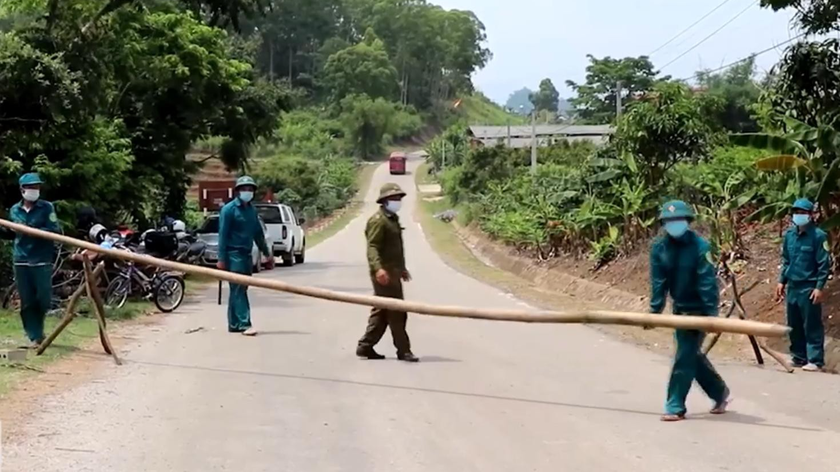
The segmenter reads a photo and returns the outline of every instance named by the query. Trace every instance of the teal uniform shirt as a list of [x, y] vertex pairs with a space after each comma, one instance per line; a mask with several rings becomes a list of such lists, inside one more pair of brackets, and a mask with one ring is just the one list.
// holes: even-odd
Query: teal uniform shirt
[[[258, 214], [253, 205], [247, 204], [237, 198], [224, 206], [220, 213], [219, 252], [219, 260], [225, 264], [226, 270], [245, 275], [251, 275], [252, 269], [252, 247], [255, 242], [262, 253], [268, 257], [272, 256], [267, 246], [263, 230], [258, 218]], [[228, 307], [228, 331], [233, 332], [242, 332], [251, 327], [250, 306], [247, 292], [248, 286], [231, 283]]]
[[[20, 313], [23, 326], [28, 338], [35, 343], [44, 339], [44, 318], [51, 306], [52, 296], [52, 272], [55, 253], [55, 247], [52, 241], [17, 233], [15, 237], [13, 256], [15, 280], [21, 302]], [[37, 200], [27, 212], [23, 202], [16, 203], [10, 210], [10, 217], [13, 222], [34, 228], [51, 232], [59, 232], [58, 220], [53, 205], [45, 200]]]
[[678, 239], [667, 236], [659, 237], [654, 241], [650, 255], [651, 289], [650, 312], [655, 313], [662, 313], [665, 307], [668, 293], [672, 296], [674, 314], [717, 315], [719, 307], [719, 295], [715, 265], [711, 255], [709, 243], [691, 230]]
[[219, 248], [219, 260], [226, 263], [230, 252], [246, 252], [251, 255], [252, 244], [256, 243], [261, 252], [266, 256], [270, 256], [262, 227], [259, 222], [257, 210], [252, 204], [246, 204], [238, 198], [236, 198], [224, 206], [220, 213]]
[[[650, 312], [662, 313], [665, 307], [668, 294], [672, 297], [674, 314], [717, 316], [719, 306], [719, 294], [714, 261], [711, 255], [709, 243], [691, 230], [679, 238], [665, 236], [655, 239], [650, 253], [651, 293]], [[684, 415], [686, 411], [686, 399], [692, 384], [695, 380], [706, 394], [719, 406], [729, 397], [729, 391], [725, 383], [701, 350], [705, 333], [692, 330], [675, 330], [676, 351], [668, 384], [665, 410], [668, 415]]]
[[[21, 234], [16, 234], [13, 252], [13, 260], [15, 265], [52, 265], [55, 254], [55, 247], [52, 241]], [[55, 233], [59, 232], [58, 220], [53, 205], [49, 202], [42, 200], [37, 200], [28, 212], [25, 208], [23, 202], [16, 203], [9, 211], [12, 222]]]
[[780, 283], [800, 286], [804, 285], [822, 290], [829, 279], [831, 262], [827, 234], [810, 223], [801, 233], [797, 227], [792, 227], [785, 233], [782, 251], [782, 265], [779, 279]]
[[824, 342], [825, 332], [822, 317], [822, 305], [812, 303], [811, 297], [814, 289], [822, 290], [826, 285], [830, 273], [831, 261], [827, 233], [809, 223], [801, 232], [797, 227], [790, 228], [785, 234], [782, 251], [782, 265], [780, 273], [779, 282], [786, 285], [786, 313], [787, 323], [791, 330], [789, 334], [791, 355], [794, 365], [802, 365], [809, 363], [822, 367], [824, 363]]

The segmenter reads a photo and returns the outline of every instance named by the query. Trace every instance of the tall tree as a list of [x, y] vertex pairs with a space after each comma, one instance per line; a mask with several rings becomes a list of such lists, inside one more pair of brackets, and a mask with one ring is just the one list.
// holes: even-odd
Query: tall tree
[[8, 156], [0, 165], [0, 176], [5, 196], [14, 196], [15, 173], [22, 169], [36, 169], [44, 174], [59, 199], [61, 212], [80, 202], [95, 203], [108, 215], [121, 211], [142, 223], [164, 212], [179, 215], [185, 203], [185, 192], [196, 166], [185, 158], [192, 142], [210, 135], [227, 137], [227, 162], [236, 168], [243, 164], [247, 147], [276, 128], [280, 110], [286, 106], [283, 92], [254, 78], [250, 64], [232, 47], [224, 30], [209, 26], [193, 15], [164, 4], [159, 11], [139, 8], [120, 8], [103, 15], [99, 5], [83, 0], [61, 1], [56, 22], [51, 27], [46, 20], [26, 29], [0, 35], [0, 83], [0, 155]]
[[632, 104], [625, 115], [619, 121], [614, 139], [618, 150], [636, 156], [637, 161], [642, 165], [648, 185], [654, 186], [661, 185], [662, 179], [666, 171], [678, 163], [684, 161], [695, 161], [707, 155], [707, 151], [715, 141], [717, 130], [710, 108], [716, 102], [705, 100], [702, 96], [693, 94], [687, 86], [680, 83], [671, 82], [658, 84], [652, 93], [643, 99]]
[[558, 112], [559, 102], [559, 94], [551, 79], [546, 78], [541, 81], [539, 85], [539, 91], [531, 95], [529, 98], [533, 104], [537, 111], [547, 111], [555, 114]]
[[317, 74], [318, 52], [325, 42], [334, 37], [349, 37], [350, 31], [342, 25], [345, 14], [342, 0], [269, 0], [266, 15], [253, 17], [242, 29], [245, 34], [257, 33], [261, 40], [258, 66], [270, 79], [285, 78], [297, 85], [312, 87], [311, 78]]
[[799, 22], [805, 32], [812, 34], [823, 34], [837, 30], [840, 26], [840, 6], [836, 0], [761, 0], [761, 6], [765, 8], [770, 8], [776, 11], [787, 8], [792, 8], [796, 9], [795, 20]]
[[472, 12], [445, 9], [427, 3], [423, 0], [346, 0], [353, 29], [358, 36], [371, 27], [383, 41], [398, 72], [401, 86], [401, 101], [405, 104], [411, 104], [426, 110], [439, 100], [448, 99], [460, 91], [468, 92], [472, 90], [471, 75], [486, 64], [491, 55], [484, 45], [486, 38], [484, 26]]
[[720, 101], [721, 105], [717, 118], [723, 127], [730, 132], [756, 132], [759, 128], [758, 124], [753, 116], [753, 107], [758, 101], [761, 91], [758, 85], [754, 80], [755, 70], [755, 58], [751, 58], [720, 73], [715, 74], [707, 71], [701, 71], [696, 74], [698, 84], [703, 88], [703, 92]]
[[840, 116], [840, 40], [828, 39], [822, 42], [803, 42], [790, 47], [770, 75], [770, 85], [764, 97], [776, 115], [793, 117], [812, 126], [828, 125], [833, 127]]
[[504, 107], [515, 113], [526, 115], [530, 114], [533, 110], [534, 106], [530, 98], [534, 92], [526, 87], [525, 87], [512, 93], [509, 97]]
[[365, 94], [373, 98], [397, 99], [398, 86], [396, 69], [392, 66], [382, 41], [369, 29], [364, 40], [360, 43], [333, 54], [328, 59], [323, 72], [323, 79], [335, 100], [339, 101], [349, 94]]
[[582, 85], [568, 79], [566, 84], [576, 92], [577, 96], [570, 100], [576, 115], [585, 122], [593, 124], [607, 124], [614, 120], [616, 113], [616, 92], [618, 83], [621, 82], [622, 92], [622, 102], [625, 106], [634, 100], [641, 94], [650, 90], [658, 82], [671, 79], [669, 77], [657, 78], [658, 73], [647, 56], [631, 57], [616, 59], [609, 57], [598, 59], [591, 55], [587, 55], [591, 63], [586, 67], [586, 81]]

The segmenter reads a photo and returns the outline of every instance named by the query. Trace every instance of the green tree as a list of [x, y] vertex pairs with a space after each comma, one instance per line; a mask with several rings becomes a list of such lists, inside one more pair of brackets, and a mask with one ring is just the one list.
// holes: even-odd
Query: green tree
[[401, 138], [416, 132], [420, 125], [420, 119], [409, 112], [402, 109], [399, 105], [381, 98], [372, 99], [366, 95], [351, 95], [344, 98], [340, 104], [341, 111], [340, 119], [346, 129], [346, 134], [358, 156], [364, 159], [370, 159], [382, 151], [383, 142], [393, 138]]
[[397, 72], [391, 63], [382, 41], [376, 37], [372, 30], [368, 30], [364, 41], [334, 54], [329, 57], [324, 68], [324, 82], [330, 90], [334, 100], [340, 100], [351, 94], [365, 94], [373, 98], [396, 99], [398, 90]]
[[512, 93], [509, 97], [504, 107], [513, 112], [525, 115], [529, 115], [533, 111], [534, 106], [530, 98], [535, 92], [525, 87]]
[[559, 102], [559, 93], [550, 79], [546, 78], [541, 81], [539, 85], [539, 91], [530, 95], [529, 99], [537, 111], [547, 111], [555, 114], [558, 112]]
[[670, 79], [670, 77], [657, 78], [658, 73], [647, 56], [631, 57], [616, 59], [609, 57], [598, 59], [591, 55], [587, 55], [591, 63], [586, 68], [586, 83], [579, 84], [568, 79], [566, 84], [576, 92], [577, 96], [569, 100], [576, 115], [585, 122], [593, 124], [607, 124], [614, 120], [616, 113], [616, 91], [618, 82], [621, 82], [623, 105], [628, 105], [646, 92], [650, 91], [656, 83]]
[[[789, 116], [813, 126], [830, 124], [840, 117], [840, 42], [834, 38], [819, 42], [804, 42], [793, 45], [786, 51], [782, 59], [774, 68], [770, 77], [768, 90], [764, 97], [765, 102], [777, 117]], [[776, 125], [782, 124], [777, 120]]]
[[[276, 128], [279, 111], [285, 106], [285, 92], [255, 79], [250, 64], [238, 58], [225, 32], [199, 21], [190, 13], [175, 11], [165, 4], [162, 12], [121, 7], [105, 14], [99, 6], [80, 0], [61, 3], [52, 26], [47, 18], [31, 27], [3, 35], [0, 41], [0, 109], [0, 136], [4, 137], [0, 150], [4, 195], [14, 199], [15, 174], [21, 170], [37, 169], [44, 173], [62, 209], [81, 202], [95, 204], [111, 215], [121, 213], [141, 222], [155, 218], [163, 211], [177, 216], [183, 211], [185, 192], [195, 165], [184, 157], [193, 142], [210, 134], [228, 137], [226, 159], [232, 167], [242, 167], [249, 146]], [[80, 34], [78, 26], [96, 24]], [[85, 186], [77, 183], [96, 181]]]
[[718, 99], [722, 105], [716, 118], [726, 130], [732, 132], [754, 132], [759, 130], [757, 121], [753, 116], [753, 109], [759, 99], [761, 91], [758, 85], [753, 79], [755, 72], [755, 58], [751, 58], [720, 73], [715, 74], [707, 71], [701, 71], [696, 74], [698, 84], [703, 88], [705, 93]]
[[258, 65], [261, 71], [272, 80], [281, 77], [288, 79], [291, 83], [311, 89], [314, 85], [313, 80], [324, 64], [320, 61], [319, 50], [329, 39], [339, 37], [344, 38], [352, 35], [343, 25], [346, 14], [342, 0], [268, 0], [265, 15], [253, 16], [242, 29], [246, 35], [255, 31], [260, 38]]
[[715, 103], [694, 95], [687, 86], [679, 83], [662, 83], [655, 86], [653, 92], [644, 99], [633, 103], [618, 124], [614, 140], [617, 150], [634, 156], [638, 163], [644, 170], [646, 183], [653, 187], [661, 185], [666, 172], [676, 164], [687, 161], [696, 161], [706, 156], [717, 137], [717, 127], [712, 118], [712, 113], [716, 110]]
[[840, 7], [835, 0], [761, 0], [760, 5], [765, 8], [770, 8], [776, 11], [788, 8], [792, 8], [796, 9], [795, 21], [798, 21], [806, 33], [813, 34], [824, 34], [838, 29], [840, 25]]
[[390, 0], [346, 0], [353, 31], [362, 32], [371, 27], [383, 41], [390, 57], [398, 72], [398, 80], [401, 85], [401, 103], [414, 105], [419, 109], [428, 109], [438, 101], [451, 98], [459, 92], [472, 92], [471, 75], [486, 64], [492, 55], [483, 45], [486, 39], [484, 26], [471, 11], [448, 10], [419, 0], [396, 1]]

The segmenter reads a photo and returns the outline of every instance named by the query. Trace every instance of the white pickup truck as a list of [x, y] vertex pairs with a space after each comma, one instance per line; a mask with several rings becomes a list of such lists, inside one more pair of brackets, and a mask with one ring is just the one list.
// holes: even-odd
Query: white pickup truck
[[278, 203], [259, 203], [254, 205], [265, 223], [267, 230], [267, 238], [272, 239], [272, 248], [274, 256], [282, 258], [283, 265], [288, 266], [305, 263], [306, 236], [302, 226], [306, 221], [302, 218], [297, 218], [292, 208], [287, 205]]

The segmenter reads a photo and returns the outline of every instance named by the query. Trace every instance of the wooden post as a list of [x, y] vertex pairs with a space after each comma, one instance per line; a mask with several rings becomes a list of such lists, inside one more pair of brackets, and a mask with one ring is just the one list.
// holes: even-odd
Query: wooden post
[[[86, 283], [83, 282], [75, 291], [69, 300], [65, 310], [65, 315], [50, 335], [41, 343], [36, 352], [39, 357], [54, 341], [73, 320], [76, 316], [75, 307], [82, 295], [86, 290]], [[94, 277], [97, 281], [99, 276], [104, 270], [104, 263], [99, 263], [93, 273]]]
[[117, 365], [123, 365], [111, 343], [106, 330], [104, 305], [99, 292], [95, 283], [95, 279], [91, 267], [90, 260], [84, 255], [83, 263], [85, 274], [85, 281], [87, 288], [87, 292], [89, 297], [93, 303], [95, 312], [99, 325], [101, 342], [107, 353], [112, 355]]
[[[737, 308], [739, 312], [737, 317], [742, 320], [746, 320], [746, 310], [742, 302], [742, 295], [748, 292], [758, 285], [760, 282], [755, 282], [743, 292], [739, 292], [735, 275], [723, 260], [722, 265], [727, 278], [731, 279], [731, 286], [733, 294], [733, 303], [725, 318], [729, 318]], [[775, 360], [789, 373], [795, 372], [793, 368], [784, 355], [766, 346], [765, 342], [757, 340], [753, 335], [748, 335], [751, 344], [759, 366], [764, 364], [761, 352], [762, 350]], [[722, 333], [715, 333], [710, 342], [702, 352], [707, 355], [716, 344]]]

